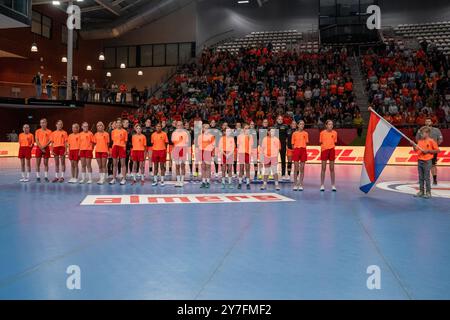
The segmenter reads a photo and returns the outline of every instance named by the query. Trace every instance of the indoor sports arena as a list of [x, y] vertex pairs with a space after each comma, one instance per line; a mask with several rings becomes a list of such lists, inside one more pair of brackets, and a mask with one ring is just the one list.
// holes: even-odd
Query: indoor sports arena
[[188, 315], [195, 300], [450, 300], [450, 16], [450, 1], [383, 0], [0, 0], [0, 300], [163, 300], [190, 301], [178, 314]]

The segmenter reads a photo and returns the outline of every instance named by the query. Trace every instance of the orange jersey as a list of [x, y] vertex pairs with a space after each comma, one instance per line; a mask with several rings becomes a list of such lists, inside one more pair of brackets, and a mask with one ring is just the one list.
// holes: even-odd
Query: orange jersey
[[219, 149], [221, 153], [233, 153], [236, 147], [235, 144], [234, 137], [232, 136], [222, 136], [219, 141]]
[[190, 145], [190, 136], [186, 131], [182, 130], [177, 130], [172, 133], [172, 141], [175, 146], [181, 147], [185, 147]]
[[323, 130], [320, 134], [320, 139], [319, 139], [321, 147], [321, 150], [326, 150], [334, 148], [336, 143], [337, 143], [337, 132], [333, 130], [332, 131]]
[[292, 134], [291, 141], [293, 148], [306, 148], [306, 146], [309, 142], [309, 137], [308, 132], [304, 131], [296, 131]]
[[93, 150], [93, 146], [95, 142], [94, 137], [94, 136], [91, 131], [87, 131], [89, 132], [80, 132], [79, 136], [80, 138], [80, 150]]
[[126, 130], [124, 129], [114, 129], [111, 133], [111, 139], [113, 142], [113, 146], [115, 146], [126, 147], [126, 143], [128, 139], [128, 134]]
[[52, 131], [48, 129], [45, 130], [39, 129], [35, 131], [35, 137], [36, 143], [38, 143], [41, 145], [39, 146], [44, 146], [48, 144], [51, 140], [51, 137]]
[[[435, 150], [439, 150], [437, 143], [432, 139], [430, 138], [426, 138], [428, 139], [420, 139], [417, 143], [418, 147], [426, 151]], [[418, 159], [419, 160], [427, 161], [432, 159], [434, 155], [434, 154], [429, 153], [425, 154], [419, 149], [417, 149]]]
[[95, 152], [107, 153], [109, 149], [109, 145], [110, 139], [109, 135], [107, 132], [103, 131], [104, 132], [99, 132], [95, 133], [94, 137], [94, 141], [96, 145], [95, 150], [97, 151]]
[[151, 136], [151, 142], [153, 146], [153, 150], [156, 151], [166, 150], [167, 148], [168, 141], [168, 137], [166, 133], [162, 131], [160, 133], [156, 132], [154, 132]]
[[145, 135], [141, 134], [136, 134], [132, 136], [132, 147], [133, 151], [142, 151], [146, 150], [146, 147], [147, 143]]
[[215, 139], [215, 137], [211, 134], [207, 133], [203, 133], [199, 135], [198, 139], [198, 143], [200, 150], [204, 150], [211, 151], [214, 149]]
[[267, 136], [263, 138], [261, 145], [262, 151], [266, 157], [273, 157], [277, 156], [281, 147], [281, 145], [280, 140], [276, 137]]
[[79, 150], [80, 148], [80, 134], [78, 133], [73, 133], [68, 136], [68, 142], [69, 150]]
[[237, 143], [238, 153], [245, 153], [250, 154], [251, 148], [253, 147], [254, 141], [252, 136], [250, 135], [240, 134], [237, 139]]
[[55, 147], [65, 147], [68, 137], [67, 132], [63, 130], [56, 130], [52, 132], [51, 136], [52, 146]]
[[34, 143], [34, 138], [33, 134], [29, 133], [28, 134], [24, 133], [20, 133], [18, 139], [20, 148], [21, 147], [32, 147]]

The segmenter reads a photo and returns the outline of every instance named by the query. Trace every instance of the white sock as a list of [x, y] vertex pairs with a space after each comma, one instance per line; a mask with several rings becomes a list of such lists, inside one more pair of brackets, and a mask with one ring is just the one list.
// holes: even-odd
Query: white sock
[[228, 184], [231, 184], [232, 180], [232, 177], [228, 177]]
[[39, 178], [40, 176], [40, 172], [36, 172], [36, 177]]
[[158, 178], [157, 176], [154, 176], [153, 179], [154, 182], [157, 182]]
[[249, 185], [250, 183], [250, 179], [248, 179], [250, 178], [246, 179], [246, 184]]
[[25, 172], [23, 171], [21, 172], [22, 178], [25, 178]]
[[202, 182], [205, 183], [206, 183], [206, 178], [202, 178]]
[[181, 181], [181, 177], [177, 175], [176, 178], [177, 182], [180, 182]]
[[184, 175], [180, 176], [180, 182], [183, 183], [184, 183]]
[[56, 179], [57, 177], [58, 179], [59, 174], [57, 171], [55, 174]]
[[221, 179], [223, 184], [225, 184], [225, 177], [221, 177], [223, 178]]
[[28, 170], [26, 173], [26, 177], [29, 178], [30, 174], [30, 172]]
[[240, 185], [241, 183], [242, 185], [242, 178], [240, 176], [238, 180]]
[[64, 178], [64, 172], [61, 172], [60, 175], [61, 178]]
[[164, 176], [160, 176], [162, 177], [160, 178], [162, 183], [164, 182]]
[[136, 174], [132, 173], [131, 175], [132, 179], [136, 181]]
[[210, 178], [208, 178], [206, 179], [207, 183], [210, 183]]
[[275, 185], [278, 186], [279, 182], [277, 181], [275, 181]]
[[82, 172], [81, 175], [81, 179], [84, 180], [85, 180], [86, 174], [87, 173]]
[[45, 171], [44, 173], [44, 177], [47, 178], [48, 178], [48, 171]]

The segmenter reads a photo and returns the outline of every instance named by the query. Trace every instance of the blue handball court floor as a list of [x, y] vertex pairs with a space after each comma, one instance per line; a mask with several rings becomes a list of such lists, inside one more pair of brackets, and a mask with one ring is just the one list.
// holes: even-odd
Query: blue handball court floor
[[170, 184], [163, 187], [120, 185], [83, 185], [34, 183], [34, 172], [30, 183], [19, 183], [18, 159], [0, 159], [0, 299], [450, 299], [450, 169], [439, 167], [439, 184], [433, 191], [434, 197], [429, 200], [411, 197], [416, 190], [416, 167], [387, 167], [377, 185], [367, 196], [359, 191], [360, 166], [337, 165], [337, 192], [319, 191], [319, 165], [307, 165], [304, 192], [294, 192], [290, 183], [284, 183], [277, 194], [272, 183], [264, 193], [254, 183], [251, 190], [221, 189], [220, 184], [212, 184], [209, 190], [200, 189], [198, 184], [189, 183], [181, 190]]

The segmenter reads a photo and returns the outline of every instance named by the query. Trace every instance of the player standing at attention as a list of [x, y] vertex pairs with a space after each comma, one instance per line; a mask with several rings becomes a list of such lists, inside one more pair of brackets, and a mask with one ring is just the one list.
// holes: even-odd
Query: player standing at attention
[[333, 130], [333, 120], [327, 120], [325, 124], [327, 129], [321, 131], [319, 140], [321, 148], [321, 184], [320, 191], [325, 191], [324, 185], [327, 161], [329, 161], [330, 174], [331, 178], [332, 191], [336, 192], [335, 181], [335, 173], [334, 169], [335, 155], [335, 145], [337, 142], [337, 132]]
[[159, 178], [161, 182], [160, 185], [163, 186], [165, 185], [164, 180], [166, 168], [167, 152], [168, 138], [166, 133], [162, 130], [162, 126], [160, 122], [156, 126], [156, 131], [152, 134], [151, 138], [151, 142], [153, 146], [152, 157], [152, 161], [154, 164], [153, 186], [157, 186]]
[[34, 144], [34, 136], [30, 132], [30, 128], [28, 124], [23, 124], [23, 133], [20, 133], [18, 138], [19, 144], [19, 150], [18, 157], [21, 163], [21, 169], [22, 177], [19, 182], [29, 182], [29, 178], [31, 170], [31, 164], [30, 162], [31, 158], [31, 154], [32, 148]]
[[[269, 129], [269, 124], [268, 119], [263, 119], [261, 127], [257, 129], [257, 143], [258, 141], [259, 145], [263, 138], [267, 135], [270, 128]], [[260, 148], [258, 145], [257, 154], [257, 160], [256, 165], [255, 176], [254, 180], [257, 180], [262, 178], [262, 171], [264, 170], [264, 166], [261, 161], [260, 161], [262, 157]]]
[[427, 199], [431, 198], [431, 191], [430, 172], [432, 165], [432, 160], [434, 156], [440, 152], [437, 142], [433, 139], [430, 136], [432, 132], [431, 127], [425, 126], [420, 129], [419, 136], [420, 137], [417, 143], [414, 147], [418, 154], [418, 165], [419, 187], [419, 191], [414, 197], [422, 197]]
[[283, 116], [279, 115], [276, 120], [276, 124], [274, 128], [278, 130], [278, 138], [280, 141], [281, 145], [280, 149], [281, 171], [282, 179], [284, 180], [288, 180], [288, 178], [286, 175], [286, 164], [287, 142], [287, 136], [288, 126], [284, 124], [284, 121]]
[[286, 154], [287, 158], [287, 177], [290, 179], [291, 176], [292, 166], [293, 146], [292, 145], [292, 134], [296, 131], [297, 127], [297, 124], [295, 120], [292, 120], [290, 126], [287, 130], [287, 150]]
[[[51, 138], [52, 142], [52, 152], [54, 156], [55, 164], [55, 177], [52, 181], [53, 183], [57, 182], [64, 183], [64, 175], [66, 167], [65, 166], [65, 160], [67, 145], [67, 141], [68, 137], [67, 133], [63, 128], [63, 123], [61, 119], [56, 122], [56, 130], [52, 132]], [[59, 177], [60, 168], [61, 166], [61, 177]]]
[[116, 127], [111, 133], [111, 138], [113, 142], [112, 150], [111, 152], [113, 160], [113, 178], [110, 182], [110, 184], [115, 184], [118, 172], [119, 162], [120, 160], [121, 172], [122, 172], [120, 184], [125, 186], [126, 182], [125, 176], [126, 172], [126, 167], [125, 160], [127, 155], [126, 152], [126, 145], [128, 138], [128, 132], [122, 128], [122, 121], [119, 117], [116, 121]]
[[152, 135], [154, 131], [152, 127], [151, 126], [151, 119], [147, 119], [145, 122], [145, 126], [142, 129], [142, 133], [145, 135], [147, 144], [146, 153], [147, 158], [148, 156], [149, 168], [149, 176], [151, 176], [153, 171], [152, 172], [153, 167], [152, 162], [152, 152], [151, 135]]
[[263, 184], [260, 190], [266, 190], [267, 186], [267, 182], [269, 174], [274, 176], [275, 184], [275, 188], [278, 192], [280, 189], [278, 178], [278, 156], [282, 147], [280, 140], [277, 136], [277, 129], [272, 128], [268, 131], [266, 136], [262, 138], [261, 145], [261, 159], [264, 166], [263, 171]]
[[36, 182], [41, 183], [40, 174], [40, 169], [41, 159], [44, 158], [44, 167], [45, 171], [44, 176], [44, 181], [49, 183], [48, 174], [48, 164], [50, 156], [50, 149], [49, 145], [51, 144], [51, 131], [47, 127], [47, 120], [44, 118], [40, 120], [40, 129], [36, 130], [35, 135], [35, 139], [37, 147], [35, 155], [36, 159]]
[[304, 129], [305, 124], [303, 120], [298, 121], [298, 127], [296, 131], [292, 133], [291, 140], [291, 144], [293, 149], [292, 158], [294, 165], [294, 184], [293, 191], [303, 191], [303, 185], [305, 164], [307, 160], [307, 151], [306, 147], [309, 142], [309, 138], [308, 134]]
[[191, 143], [190, 142], [190, 133], [184, 129], [182, 121], [176, 121], [176, 130], [172, 134], [171, 142], [172, 141], [174, 145], [172, 154], [172, 158], [175, 163], [176, 175], [177, 183], [176, 181], [175, 187], [184, 187], [184, 179], [186, 171], [186, 162], [188, 159], [190, 152]]
[[199, 155], [199, 159], [201, 162], [201, 167], [202, 183], [200, 188], [210, 188], [211, 168], [211, 163], [213, 159], [213, 155], [215, 144], [215, 136], [209, 132], [209, 124], [203, 124], [201, 133], [198, 137]]
[[246, 186], [247, 190], [250, 190], [250, 165], [251, 151], [253, 147], [254, 143], [252, 135], [250, 133], [250, 126], [246, 123], [242, 132], [238, 135], [237, 140], [237, 151], [238, 153], [237, 158], [239, 166], [240, 166], [239, 171], [238, 185], [238, 189], [242, 189], [242, 184], [244, 173], [244, 168], [245, 170], [246, 182]]
[[[78, 183], [82, 184], [84, 183], [91, 184], [92, 182], [92, 166], [91, 164], [93, 156], [93, 148], [95, 141], [93, 133], [89, 130], [89, 126], [87, 122], [82, 122], [82, 131], [80, 134], [80, 149], [81, 171], [81, 178]], [[87, 181], [86, 178], [86, 172], [87, 174]]]
[[140, 171], [141, 184], [143, 187], [145, 179], [145, 157], [147, 145], [146, 137], [142, 133], [142, 128], [138, 123], [134, 127], [135, 133], [132, 137], [132, 143], [131, 158], [133, 162], [132, 179], [132, 185], [136, 184], [136, 176]]
[[109, 134], [105, 131], [105, 127], [103, 122], [99, 121], [96, 126], [97, 130], [94, 136], [95, 148], [95, 156], [98, 164], [99, 170], [99, 179], [97, 184], [104, 184], [107, 178], [107, 164], [110, 138]]
[[231, 182], [232, 182], [233, 171], [234, 157], [235, 148], [234, 131], [228, 127], [228, 125], [225, 121], [222, 126], [222, 135], [219, 140], [218, 149], [218, 155], [221, 161], [222, 181], [222, 189], [226, 189], [226, 183], [230, 189], [233, 187]]
[[71, 179], [67, 182], [72, 183], [77, 183], [78, 179], [79, 172], [79, 168], [78, 164], [80, 157], [79, 158], [80, 148], [80, 137], [79, 130], [80, 128], [78, 123], [74, 123], [72, 126], [72, 133], [68, 137], [69, 159], [71, 163]]

